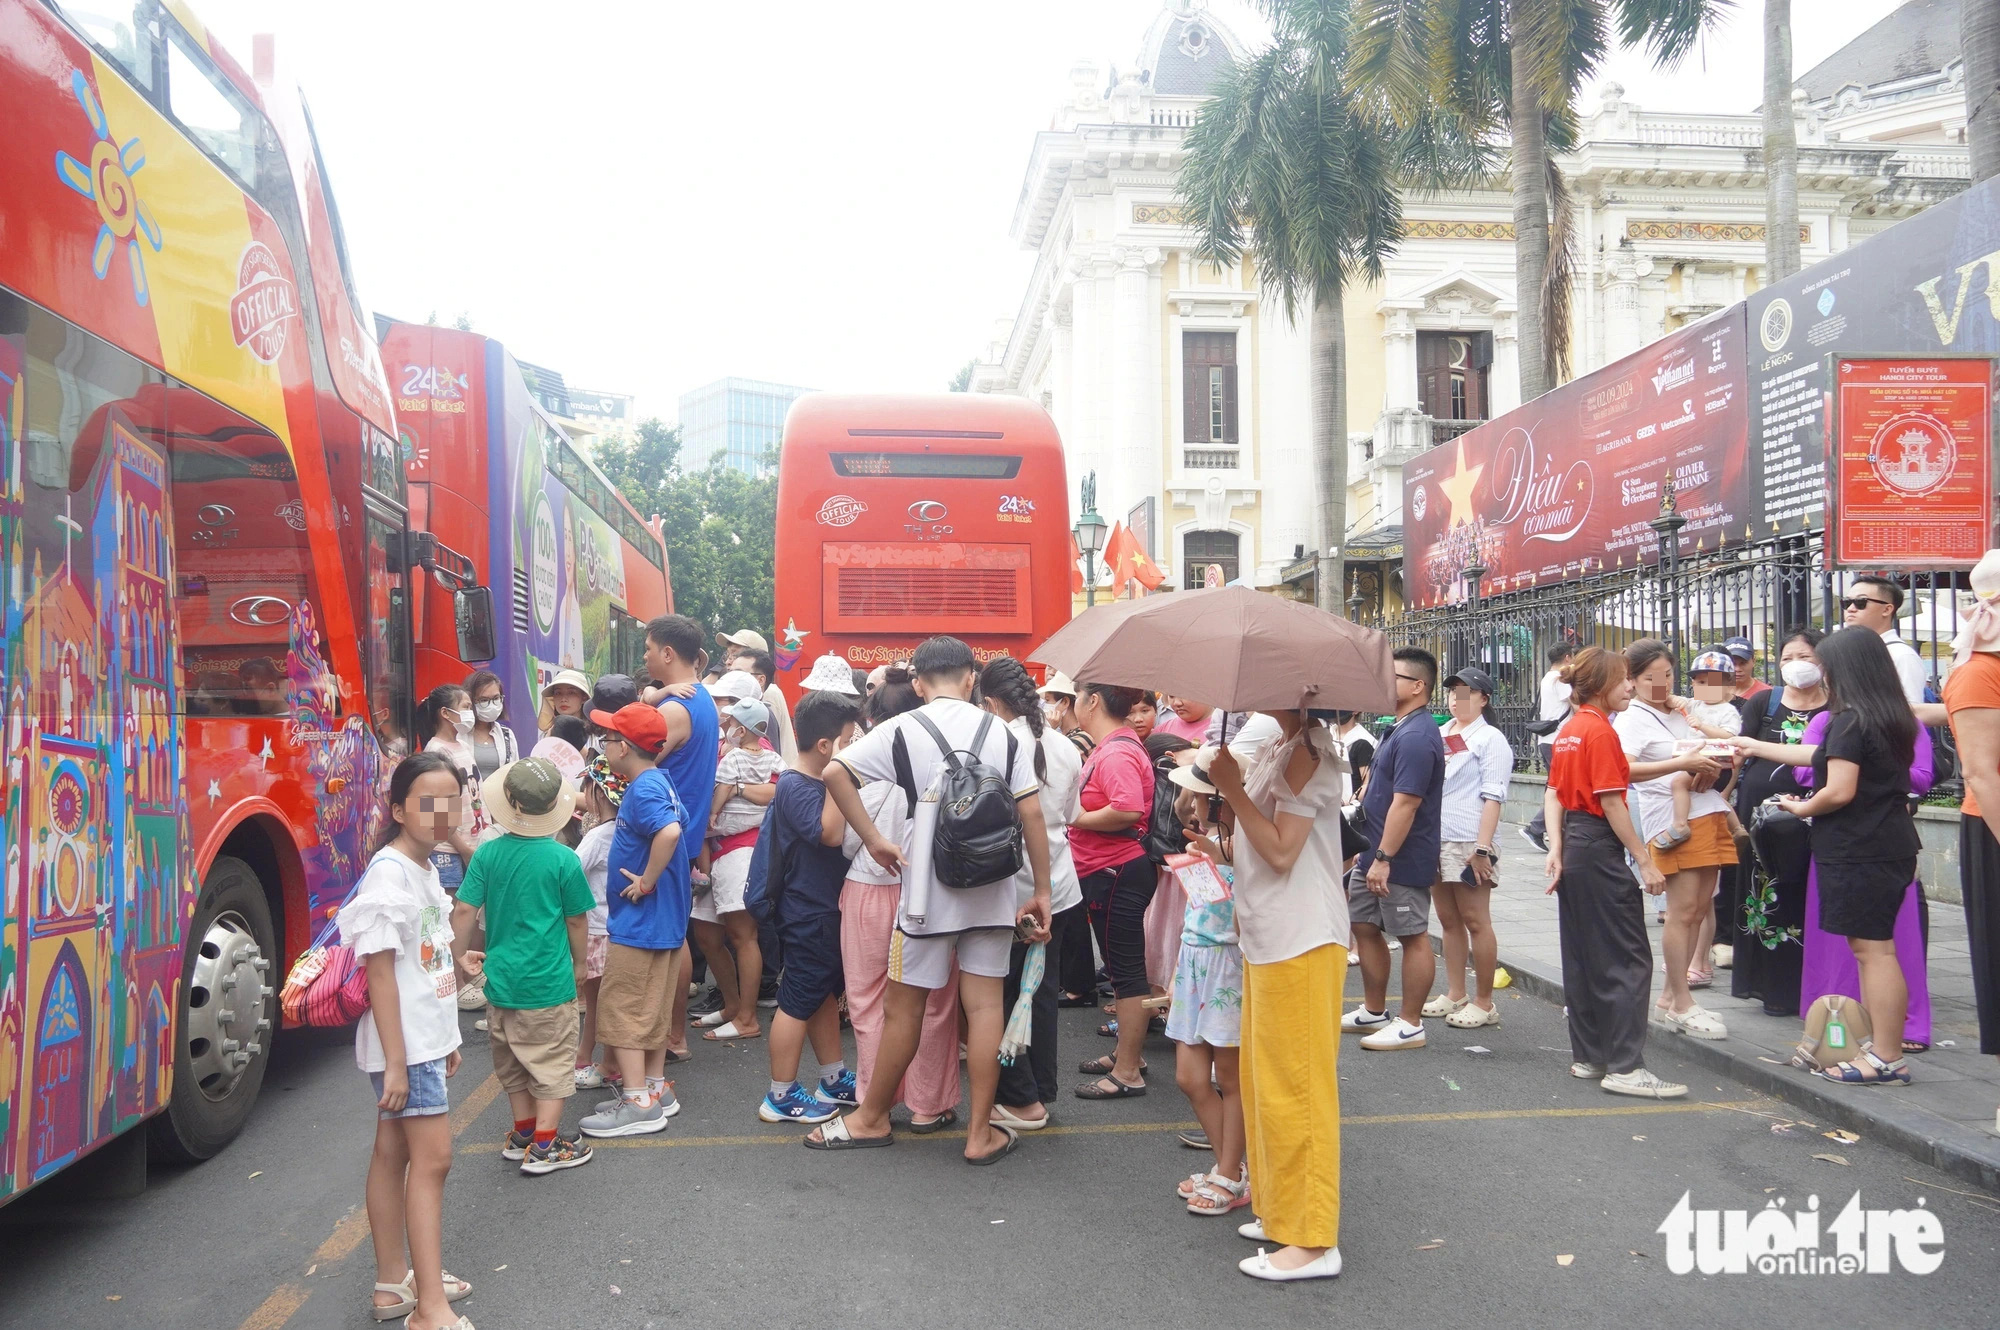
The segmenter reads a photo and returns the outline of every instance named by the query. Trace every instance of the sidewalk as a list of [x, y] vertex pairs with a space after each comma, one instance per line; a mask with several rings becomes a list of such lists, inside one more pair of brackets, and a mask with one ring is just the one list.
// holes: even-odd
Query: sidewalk
[[[1759, 1003], [1729, 996], [1729, 971], [1717, 970], [1715, 987], [1697, 991], [1697, 1000], [1726, 1023], [1730, 1037], [1720, 1041], [1694, 1039], [1652, 1027], [1651, 1040], [1673, 1040], [1676, 1053], [1795, 1105], [1817, 1125], [1845, 1127], [1990, 1190], [2000, 1190], [2000, 1135], [1995, 1134], [1996, 1110], [2000, 1110], [2000, 1058], [1979, 1055], [1964, 916], [1957, 907], [1932, 902], [1928, 970], [1933, 1008], [1933, 1048], [1910, 1059], [1914, 1080], [1909, 1087], [1838, 1087], [1788, 1065], [1788, 1058], [1803, 1029], [1802, 1017], [1767, 1017]], [[1503, 860], [1492, 911], [1501, 962], [1524, 992], [1558, 1003], [1563, 1001], [1556, 907], [1544, 890], [1540, 856], [1519, 836], [1517, 822], [1503, 822], [1498, 845]], [[1655, 995], [1664, 984], [1658, 927], [1648, 915], [1655, 956]], [[1434, 991], [1444, 991], [1444, 976], [1440, 973]]]

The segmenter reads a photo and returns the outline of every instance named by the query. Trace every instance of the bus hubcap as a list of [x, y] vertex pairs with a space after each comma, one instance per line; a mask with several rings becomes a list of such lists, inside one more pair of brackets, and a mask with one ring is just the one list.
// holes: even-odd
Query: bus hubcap
[[272, 1024], [265, 1010], [272, 990], [267, 980], [272, 963], [262, 952], [244, 918], [232, 911], [214, 918], [197, 951], [189, 981], [188, 1011], [183, 1033], [193, 1077], [204, 1095], [211, 1100], [226, 1099], [254, 1058], [260, 1055]]

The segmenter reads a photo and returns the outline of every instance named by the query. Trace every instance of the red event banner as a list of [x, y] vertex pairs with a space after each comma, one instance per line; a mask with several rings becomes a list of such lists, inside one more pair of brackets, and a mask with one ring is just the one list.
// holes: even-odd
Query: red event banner
[[1993, 518], [1991, 431], [1993, 360], [1976, 356], [1934, 356], [1914, 358], [1838, 358], [1829, 450], [1834, 463], [1829, 478], [1837, 564], [1927, 571], [1949, 566], [1972, 567], [1990, 546]]
[[1404, 469], [1405, 596], [1414, 607], [1454, 604], [1469, 597], [1465, 567], [1484, 565], [1483, 592], [1500, 593], [1658, 559], [1658, 539], [1651, 527], [1671, 481], [1688, 552], [1747, 537], [1753, 500], [1746, 448], [1745, 314], [1739, 306], [1671, 334], [1619, 362], [1565, 385], [1412, 460]]

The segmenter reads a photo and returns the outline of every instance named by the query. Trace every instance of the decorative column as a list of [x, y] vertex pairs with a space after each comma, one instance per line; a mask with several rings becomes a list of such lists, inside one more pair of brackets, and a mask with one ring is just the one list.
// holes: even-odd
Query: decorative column
[[1381, 306], [1384, 316], [1385, 387], [1384, 407], [1387, 412], [1419, 409], [1417, 337], [1412, 308], [1405, 306], [1391, 306], [1386, 302]]
[[[1073, 321], [1071, 307], [1054, 305], [1054, 301], [1045, 317], [1045, 331], [1050, 343], [1050, 362], [1049, 383], [1052, 400], [1051, 413], [1061, 437], [1067, 440], [1071, 434], [1076, 413], [1072, 399], [1073, 383]], [[1058, 288], [1054, 298], [1059, 300], [1067, 286], [1066, 282]]]
[[1497, 311], [1493, 328], [1494, 352], [1488, 387], [1491, 398], [1489, 415], [1495, 418], [1520, 405], [1519, 352], [1516, 316], [1511, 310]]
[[1085, 254], [1071, 258], [1068, 273], [1071, 295], [1069, 345], [1066, 374], [1070, 404], [1060, 418], [1063, 439], [1072, 474], [1079, 475], [1100, 469], [1101, 455], [1097, 423], [1098, 402], [1106, 387], [1095, 362], [1107, 334], [1089, 258]]
[[1159, 308], [1149, 304], [1151, 270], [1161, 262], [1161, 252], [1155, 248], [1127, 248], [1114, 251], [1115, 290], [1112, 323], [1111, 417], [1108, 441], [1113, 462], [1108, 475], [1101, 475], [1113, 514], [1122, 514], [1146, 494], [1156, 492], [1160, 473], [1159, 384]]
[[1606, 351], [1607, 364], [1639, 349], [1644, 343], [1641, 321], [1639, 279], [1652, 271], [1650, 261], [1634, 257], [1629, 250], [1622, 250], [1612, 261], [1607, 274]]

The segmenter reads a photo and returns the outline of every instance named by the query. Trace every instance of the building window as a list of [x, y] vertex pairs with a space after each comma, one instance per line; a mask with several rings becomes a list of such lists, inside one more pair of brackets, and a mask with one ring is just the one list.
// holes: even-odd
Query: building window
[[1417, 333], [1418, 393], [1421, 410], [1435, 419], [1462, 420], [1483, 420], [1489, 416], [1490, 402], [1488, 394], [1492, 340], [1489, 332]]
[[1191, 332], [1183, 333], [1184, 430], [1186, 443], [1203, 446], [1234, 446], [1239, 443], [1238, 416], [1238, 381], [1235, 332]]
[[1183, 537], [1183, 586], [1187, 589], [1199, 589], [1207, 585], [1207, 573], [1210, 566], [1220, 567], [1220, 581], [1225, 584], [1236, 579], [1238, 572], [1239, 535], [1226, 531], [1189, 531]]

